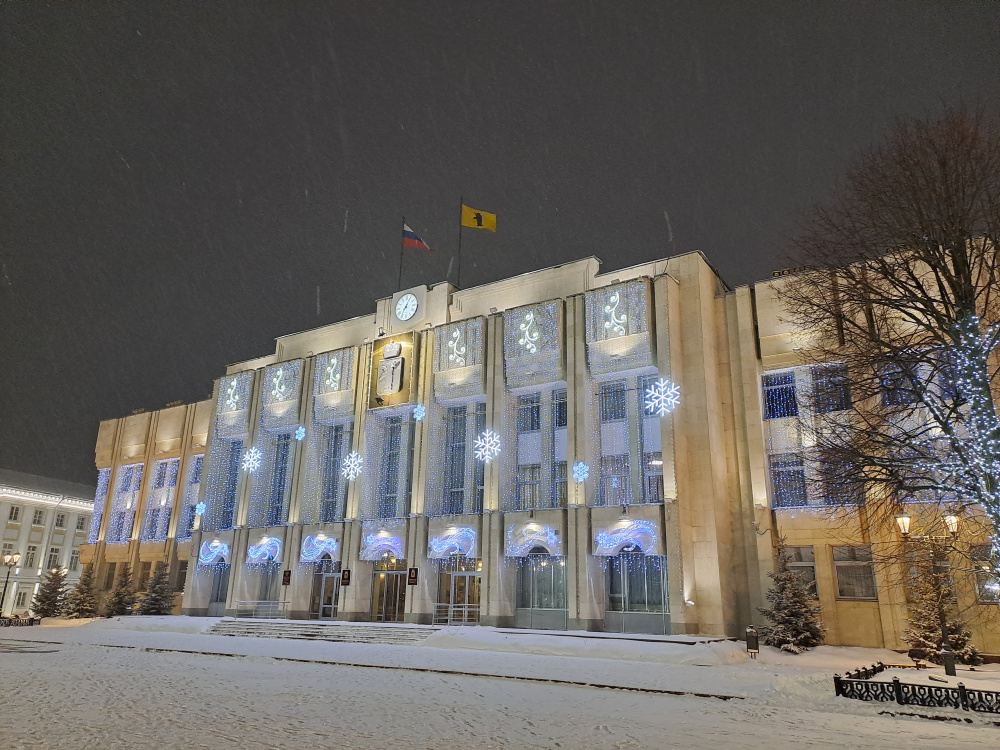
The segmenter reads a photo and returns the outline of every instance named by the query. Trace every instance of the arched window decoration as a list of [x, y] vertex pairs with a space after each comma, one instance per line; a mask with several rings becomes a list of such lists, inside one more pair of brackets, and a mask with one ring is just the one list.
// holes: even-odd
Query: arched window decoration
[[607, 610], [614, 612], [631, 612], [664, 613], [669, 611], [667, 581], [666, 558], [662, 556], [644, 554], [638, 546], [633, 544], [622, 549], [619, 554], [609, 559], [607, 569]]

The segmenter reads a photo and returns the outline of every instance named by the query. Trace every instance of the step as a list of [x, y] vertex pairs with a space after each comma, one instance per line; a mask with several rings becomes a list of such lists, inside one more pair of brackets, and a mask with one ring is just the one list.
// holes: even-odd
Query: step
[[408, 645], [420, 643], [438, 629], [432, 627], [408, 626], [387, 626], [371, 624], [320, 623], [304, 621], [261, 621], [224, 619], [209, 629], [208, 634], [243, 637], [281, 638], [345, 642]]

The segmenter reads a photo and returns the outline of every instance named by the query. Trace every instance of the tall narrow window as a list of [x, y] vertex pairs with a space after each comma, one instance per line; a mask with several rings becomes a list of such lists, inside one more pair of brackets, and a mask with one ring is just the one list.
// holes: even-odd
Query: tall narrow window
[[540, 393], [518, 396], [517, 427], [518, 433], [533, 432], [539, 430], [541, 426], [540, 411]]
[[764, 394], [764, 420], [792, 417], [798, 416], [798, 406], [796, 394], [795, 375], [794, 371], [784, 371], [784, 372], [764, 374], [762, 383]]
[[[482, 513], [484, 499], [485, 481], [485, 464], [481, 461], [475, 461], [476, 487], [476, 504], [475, 513]], [[486, 405], [484, 402], [476, 403], [476, 425], [475, 434], [479, 435], [485, 430], [486, 420]]]
[[194, 528], [204, 465], [204, 455], [196, 455], [191, 458], [188, 468], [188, 477], [184, 495], [183, 514], [177, 529], [177, 539], [190, 539]]
[[443, 515], [462, 514], [464, 504], [466, 456], [466, 406], [449, 407], [446, 414], [445, 439], [445, 477], [443, 505]]
[[554, 427], [558, 429], [567, 427], [567, 389], [558, 389], [553, 394], [553, 415]]
[[627, 390], [625, 381], [602, 383], [600, 390], [600, 421], [604, 423], [626, 420], [628, 411], [627, 404]]
[[350, 448], [354, 423], [348, 422], [324, 427], [325, 433], [324, 438], [326, 445], [323, 453], [325, 457], [322, 467], [322, 476], [320, 506], [320, 519], [323, 523], [343, 520], [344, 504], [346, 497], [347, 481], [341, 472], [341, 465]]
[[46, 568], [50, 570], [59, 566], [59, 562], [61, 550], [57, 547], [51, 547], [49, 550], [48, 557], [46, 563]]
[[385, 452], [382, 461], [379, 476], [378, 493], [376, 513], [378, 518], [394, 518], [397, 514], [397, 507], [399, 496], [399, 474], [402, 445], [402, 421], [400, 417], [390, 417], [386, 421], [387, 434]]
[[567, 465], [567, 461], [555, 461], [553, 464], [553, 475], [554, 507], [561, 508], [565, 508], [568, 502]]
[[217, 530], [231, 528], [235, 517], [236, 499], [243, 444], [243, 440], [232, 440], [229, 445], [228, 455], [226, 457], [226, 471], [221, 508]]
[[631, 485], [630, 462], [628, 453], [623, 455], [602, 456], [601, 461], [600, 486], [601, 504], [607, 506], [626, 504], [631, 503]]
[[70, 558], [68, 567], [69, 571], [73, 572], [78, 570], [79, 564], [79, 549], [73, 549]]
[[285, 522], [286, 512], [285, 502], [286, 490], [286, 483], [288, 479], [290, 450], [292, 436], [289, 432], [276, 435], [274, 454], [274, 469], [271, 476], [271, 482], [269, 490], [266, 522], [267, 526], [279, 526]]
[[645, 503], [659, 504], [664, 502], [663, 461], [661, 450], [643, 454], [643, 473], [645, 496]]
[[538, 508], [539, 487], [541, 478], [541, 466], [537, 464], [523, 465], [517, 467], [516, 490], [516, 510], [522, 510]]

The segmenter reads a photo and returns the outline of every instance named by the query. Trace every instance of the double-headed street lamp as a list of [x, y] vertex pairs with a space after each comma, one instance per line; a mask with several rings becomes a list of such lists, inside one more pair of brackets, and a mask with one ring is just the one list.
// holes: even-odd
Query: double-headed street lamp
[[7, 568], [7, 572], [2, 595], [0, 595], [0, 614], [2, 614], [7, 589], [10, 575], [11, 569], [17, 565], [21, 557], [20, 553], [8, 553], [3, 555], [3, 563]]

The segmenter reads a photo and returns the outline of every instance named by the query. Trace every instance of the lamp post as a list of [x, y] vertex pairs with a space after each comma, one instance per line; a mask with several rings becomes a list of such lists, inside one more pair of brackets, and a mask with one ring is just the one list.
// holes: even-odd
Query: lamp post
[[0, 595], [0, 615], [2, 615], [3, 607], [8, 586], [11, 569], [17, 565], [20, 559], [20, 553], [9, 553], [4, 555], [3, 556], [3, 564], [7, 567], [7, 571], [2, 595]]
[[[911, 537], [910, 533], [911, 519], [910, 515], [904, 511], [895, 515], [896, 523], [904, 542], [912, 540], [926, 540], [932, 542], [931, 550], [932, 554], [932, 569], [936, 572], [944, 568], [945, 558], [942, 554], [939, 542], [943, 541], [949, 545], [957, 539], [959, 521], [958, 516], [950, 512], [943, 513], [942, 520], [948, 535], [923, 535]], [[949, 644], [944, 598], [939, 589], [937, 598], [939, 625], [941, 633], [940, 653], [947, 676], [956, 676], [955, 662], [956, 656]]]

